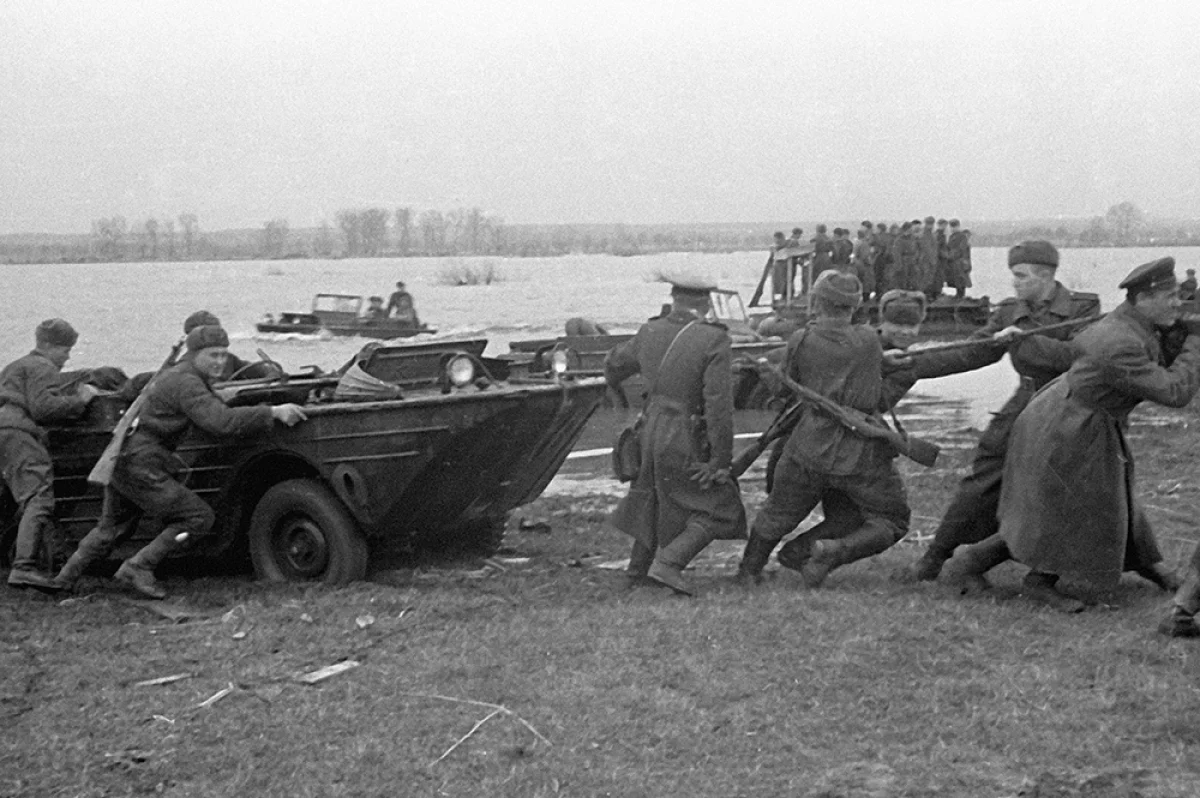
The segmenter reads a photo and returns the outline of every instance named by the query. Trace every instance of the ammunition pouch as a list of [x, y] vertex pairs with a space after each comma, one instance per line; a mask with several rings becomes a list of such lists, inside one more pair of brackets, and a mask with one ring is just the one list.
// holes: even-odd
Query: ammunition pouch
[[638, 478], [641, 468], [642, 434], [645, 424], [645, 416], [640, 412], [634, 422], [620, 431], [613, 446], [611, 456], [613, 476], [621, 482], [633, 482]]

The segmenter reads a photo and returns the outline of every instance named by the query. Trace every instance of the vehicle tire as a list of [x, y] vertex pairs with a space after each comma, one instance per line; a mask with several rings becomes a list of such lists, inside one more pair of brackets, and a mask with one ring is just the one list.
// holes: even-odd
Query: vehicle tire
[[365, 538], [338, 498], [325, 485], [310, 479], [295, 479], [282, 482], [269, 489], [258, 502], [251, 517], [248, 538], [251, 561], [258, 579], [277, 582], [319, 581], [333, 585], [339, 585], [366, 578], [369, 549]]

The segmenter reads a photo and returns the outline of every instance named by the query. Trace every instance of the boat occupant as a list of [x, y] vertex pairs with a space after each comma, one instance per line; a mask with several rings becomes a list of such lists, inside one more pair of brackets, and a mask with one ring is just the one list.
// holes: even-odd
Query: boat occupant
[[397, 281], [396, 286], [397, 290], [392, 293], [386, 308], [387, 317], [409, 323], [414, 326], [419, 326], [419, 322], [413, 296], [406, 290], [404, 281]]

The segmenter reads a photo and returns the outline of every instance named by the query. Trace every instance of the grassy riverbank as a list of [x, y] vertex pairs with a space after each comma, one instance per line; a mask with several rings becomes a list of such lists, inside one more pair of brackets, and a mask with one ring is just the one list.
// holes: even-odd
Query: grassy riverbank
[[[949, 585], [897, 585], [887, 575], [916, 556], [921, 546], [906, 542], [876, 559], [837, 571], [821, 591], [806, 591], [787, 573], [750, 592], [731, 583], [739, 545], [716, 544], [697, 561], [694, 578], [703, 595], [688, 601], [647, 587], [625, 592], [619, 572], [601, 567], [626, 555], [626, 539], [602, 527], [611, 493], [546, 496], [521, 511], [499, 559], [395, 570], [342, 590], [256, 584], [240, 577], [171, 582], [198, 616], [175, 624], [91, 577], [82, 596], [62, 602], [5, 590], [0, 600], [0, 796], [172, 795], [729, 796], [1194, 796], [1200, 776], [1200, 643], [1166, 640], [1153, 632], [1167, 597], [1132, 576], [1079, 617], [1059, 615], [1020, 598], [1018, 566], [999, 568], [992, 595], [961, 599]], [[1194, 509], [1200, 497], [1200, 409], [1139, 413], [1132, 431], [1140, 491], [1170, 564], [1181, 563], [1200, 534]], [[929, 534], [970, 454], [967, 448], [947, 449], [936, 470], [907, 468], [917, 534]], [[361, 664], [309, 687], [294, 677], [345, 659]], [[756, 469], [743, 483], [752, 512], [762, 501], [762, 471]], [[170, 685], [138, 686], [142, 680], [189, 673]]]

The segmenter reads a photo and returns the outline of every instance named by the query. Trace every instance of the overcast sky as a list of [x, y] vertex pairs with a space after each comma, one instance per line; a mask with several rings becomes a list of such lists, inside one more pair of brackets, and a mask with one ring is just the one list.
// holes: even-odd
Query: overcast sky
[[296, 227], [315, 225], [346, 207], [481, 208], [510, 222], [680, 222], [892, 219], [930, 214], [976, 219], [1101, 215], [1111, 204], [1130, 199], [1152, 216], [1200, 216], [1200, 2], [865, 2], [490, 2], [314, 2], [173, 2], [3, 0], [0, 14], [0, 232], [87, 232], [93, 218], [122, 214], [130, 221], [196, 212], [202, 228], [255, 227], [276, 216]]

